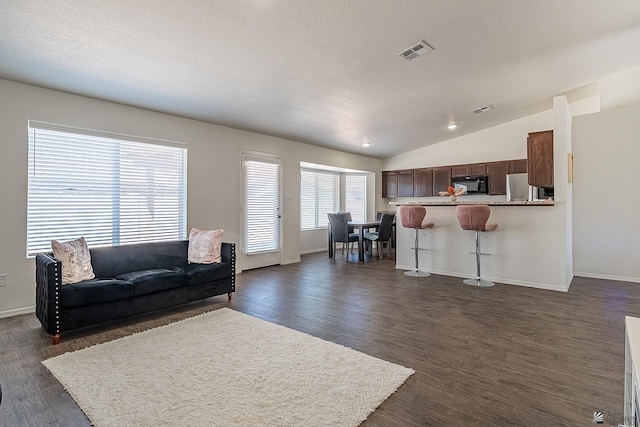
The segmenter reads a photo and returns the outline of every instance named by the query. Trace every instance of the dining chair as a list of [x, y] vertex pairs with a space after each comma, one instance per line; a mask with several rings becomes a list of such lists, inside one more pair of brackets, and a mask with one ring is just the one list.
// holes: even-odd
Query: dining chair
[[[346, 211], [344, 212], [338, 212], [338, 214], [344, 214], [347, 216], [347, 220], [348, 222], [352, 221], [352, 217], [351, 212]], [[349, 233], [355, 233], [355, 231], [354, 227], [350, 226], [348, 227]]]
[[379, 257], [382, 260], [382, 253], [383, 245], [386, 244], [387, 250], [387, 254], [391, 256], [390, 243], [392, 237], [393, 225], [395, 214], [383, 213], [380, 220], [380, 225], [377, 232], [364, 232], [363, 237], [366, 241], [366, 243], [372, 247], [372, 244], [375, 240]]
[[347, 216], [347, 221], [352, 221], [352, 217], [351, 212], [346, 212], [347, 211], [343, 212], [338, 212], [338, 214], [343, 214]]
[[[331, 213], [327, 213], [331, 230], [334, 258], [335, 256], [337, 242], [343, 243], [342, 252], [344, 255], [344, 244], [351, 244], [358, 241], [358, 235], [355, 233], [350, 233], [349, 231], [347, 215], [344, 213], [339, 213], [335, 214]], [[349, 253], [352, 249], [352, 245], [349, 246]]]

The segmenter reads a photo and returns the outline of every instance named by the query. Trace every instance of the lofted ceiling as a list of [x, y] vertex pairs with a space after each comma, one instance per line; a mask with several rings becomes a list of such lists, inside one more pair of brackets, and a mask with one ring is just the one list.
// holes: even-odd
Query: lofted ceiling
[[[383, 159], [551, 108], [553, 97], [576, 90], [617, 72], [640, 67], [640, 0], [267, 0], [129, 0], [89, 1], [0, 0], [0, 78], [26, 83]], [[410, 62], [397, 55], [400, 51], [422, 40], [435, 50]], [[489, 104], [493, 109], [476, 115], [470, 111]], [[446, 128], [451, 122], [460, 125], [453, 131]]]

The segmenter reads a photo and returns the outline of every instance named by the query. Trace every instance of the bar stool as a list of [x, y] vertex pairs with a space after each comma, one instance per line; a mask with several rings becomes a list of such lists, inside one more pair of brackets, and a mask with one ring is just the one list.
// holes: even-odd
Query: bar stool
[[415, 277], [423, 277], [430, 276], [430, 274], [419, 270], [418, 262], [419, 240], [419, 229], [430, 229], [434, 227], [433, 223], [422, 224], [427, 212], [426, 207], [422, 206], [399, 206], [399, 214], [403, 228], [411, 228], [415, 229], [415, 241], [414, 245], [415, 255], [415, 266], [414, 270], [405, 272], [404, 275]]
[[456, 208], [456, 215], [462, 229], [467, 230], [475, 231], [476, 235], [476, 257], [477, 273], [475, 279], [466, 279], [462, 282], [469, 285], [483, 287], [495, 286], [493, 282], [482, 279], [480, 271], [480, 255], [488, 255], [481, 253], [480, 244], [480, 233], [485, 232], [494, 231], [499, 225], [495, 223], [487, 224], [487, 221], [490, 215], [490, 208], [486, 205], [458, 205]]

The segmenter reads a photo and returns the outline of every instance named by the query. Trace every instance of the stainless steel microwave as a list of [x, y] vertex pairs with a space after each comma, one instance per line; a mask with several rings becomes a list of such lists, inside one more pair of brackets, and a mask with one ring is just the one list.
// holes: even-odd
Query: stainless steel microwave
[[461, 188], [464, 190], [464, 194], [488, 194], [488, 180], [487, 176], [482, 175], [480, 176], [476, 176], [456, 177], [452, 178], [452, 187], [456, 188]]

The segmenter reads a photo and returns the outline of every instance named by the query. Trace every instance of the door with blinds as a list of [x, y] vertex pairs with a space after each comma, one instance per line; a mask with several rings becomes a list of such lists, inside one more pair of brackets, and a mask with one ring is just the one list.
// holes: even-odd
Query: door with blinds
[[281, 257], [281, 158], [262, 155], [258, 155], [243, 153], [242, 158], [243, 181], [242, 186], [242, 238], [241, 265], [243, 270], [281, 264]]

